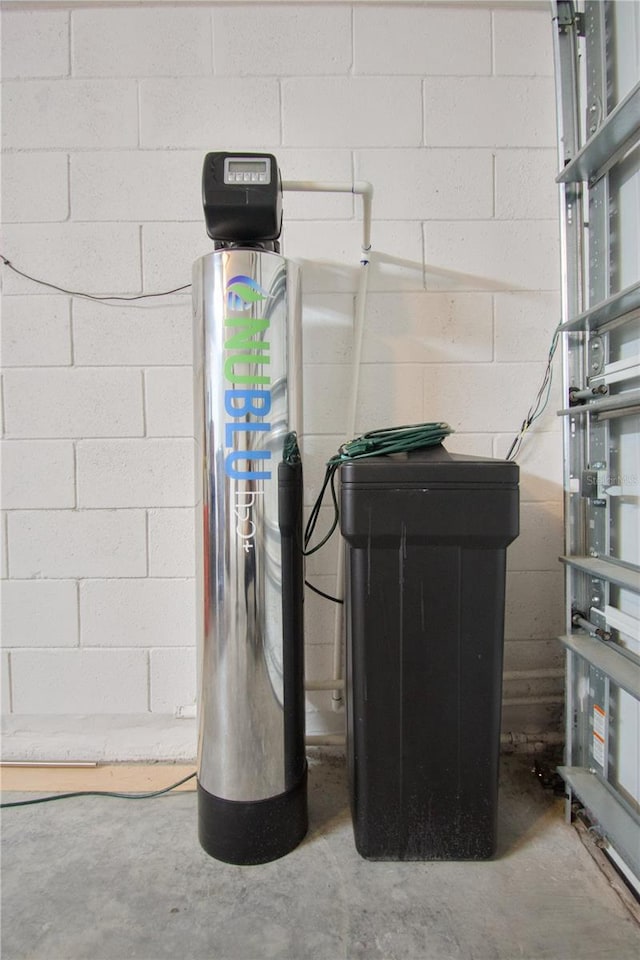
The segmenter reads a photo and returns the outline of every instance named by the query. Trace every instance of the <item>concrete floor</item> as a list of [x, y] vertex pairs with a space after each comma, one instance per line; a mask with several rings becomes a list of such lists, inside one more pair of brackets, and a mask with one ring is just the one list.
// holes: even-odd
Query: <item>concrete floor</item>
[[343, 760], [317, 751], [310, 769], [310, 832], [304, 843], [287, 858], [261, 867], [236, 867], [215, 862], [201, 851], [196, 836], [195, 794], [181, 793], [139, 802], [92, 797], [3, 811], [2, 960], [99, 960], [179, 958], [183, 960], [262, 960], [268, 958], [299, 960], [516, 960], [614, 960], [639, 960], [640, 930], [562, 815], [562, 801], [546, 793], [531, 774], [526, 758], [504, 758], [500, 814], [500, 851], [495, 861], [484, 863], [373, 863], [362, 860], [353, 847]]

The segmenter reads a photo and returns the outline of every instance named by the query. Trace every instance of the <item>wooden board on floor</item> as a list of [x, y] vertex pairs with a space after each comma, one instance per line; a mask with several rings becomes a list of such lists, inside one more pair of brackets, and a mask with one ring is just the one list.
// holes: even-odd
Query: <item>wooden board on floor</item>
[[[130, 764], [124, 763], [100, 764], [93, 766], [29, 766], [4, 764], [0, 765], [0, 790], [52, 793], [80, 790], [104, 790], [120, 792], [144, 792], [164, 789], [195, 771], [195, 762], [187, 764]], [[182, 791], [194, 791], [197, 785], [194, 778], [175, 789]]]

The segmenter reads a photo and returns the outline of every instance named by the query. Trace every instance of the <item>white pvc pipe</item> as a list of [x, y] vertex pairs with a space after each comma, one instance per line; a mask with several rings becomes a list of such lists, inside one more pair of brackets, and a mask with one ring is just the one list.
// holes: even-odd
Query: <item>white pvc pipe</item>
[[355, 306], [351, 391], [349, 401], [349, 416], [347, 422], [346, 439], [350, 440], [354, 438], [357, 422], [357, 409], [362, 353], [363, 338], [369, 275], [367, 264], [363, 264], [360, 274]]
[[[357, 420], [357, 412], [366, 303], [369, 273], [367, 261], [362, 263], [355, 309], [351, 387], [345, 440], [351, 440], [355, 435]], [[337, 678], [342, 678], [344, 620], [344, 605], [335, 605], [334, 622], [333, 676]], [[343, 598], [345, 593], [345, 560], [343, 544], [339, 547], [336, 577], [336, 596]], [[335, 686], [332, 696], [332, 706], [335, 711], [342, 706], [344, 683], [342, 688]]]
[[[363, 204], [363, 231], [360, 261], [362, 265], [355, 305], [353, 358], [348, 420], [345, 440], [351, 440], [355, 434], [365, 312], [368, 283], [368, 266], [370, 258], [373, 185], [367, 181], [339, 182], [315, 181], [292, 181], [286, 180], [282, 182], [282, 191], [295, 192], [320, 192], [349, 193], [362, 196]], [[332, 706], [336, 711], [342, 706], [345, 683], [342, 672], [344, 622], [342, 605], [337, 605], [334, 618], [333, 679], [328, 687], [327, 681], [305, 682], [305, 690], [332, 690]], [[343, 596], [345, 583], [344, 566], [344, 550], [339, 548], [336, 574], [337, 596]]]
[[284, 192], [324, 192], [349, 193], [362, 196], [363, 200], [363, 240], [361, 248], [363, 253], [367, 253], [371, 248], [371, 218], [373, 191], [373, 185], [367, 181], [339, 182], [334, 183], [323, 181], [294, 181], [286, 180], [281, 183]]

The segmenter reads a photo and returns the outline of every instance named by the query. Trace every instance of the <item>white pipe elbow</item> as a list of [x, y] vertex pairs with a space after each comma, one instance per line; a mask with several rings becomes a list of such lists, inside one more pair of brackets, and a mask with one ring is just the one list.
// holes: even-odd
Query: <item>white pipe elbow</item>
[[[354, 181], [352, 192], [357, 195], [361, 195], [363, 200], [363, 236], [362, 253], [367, 254], [371, 249], [371, 223], [373, 192], [373, 185], [368, 181]], [[369, 258], [367, 257], [360, 261], [364, 264], [369, 263]]]

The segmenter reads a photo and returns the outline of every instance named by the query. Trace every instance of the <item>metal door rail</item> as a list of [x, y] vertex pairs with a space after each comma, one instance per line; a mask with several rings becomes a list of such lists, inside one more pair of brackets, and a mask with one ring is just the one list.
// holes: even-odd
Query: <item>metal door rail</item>
[[619, 292], [593, 306], [562, 324], [559, 328], [561, 332], [568, 332], [589, 329], [600, 329], [606, 324], [618, 320], [631, 320], [636, 318], [632, 312], [640, 308], [640, 281], [628, 286]]
[[620, 384], [632, 380], [637, 380], [640, 376], [640, 356], [636, 355], [612, 363], [606, 364], [600, 374], [588, 377], [588, 382], [590, 387], [602, 385], [611, 385], [616, 383]]
[[592, 183], [604, 175], [617, 161], [622, 153], [631, 147], [640, 134], [640, 81], [606, 118], [595, 133], [590, 137], [573, 159], [568, 163], [557, 177], [556, 182], [563, 183], [587, 181]]
[[[585, 472], [617, 471], [623, 455], [618, 437], [624, 432], [625, 444], [632, 444], [635, 427], [629, 415], [640, 411], [640, 390], [630, 384], [637, 375], [636, 325], [640, 317], [640, 284], [632, 256], [638, 237], [631, 210], [623, 218], [620, 204], [627, 203], [615, 174], [622, 173], [621, 160], [637, 176], [637, 153], [631, 153], [640, 139], [640, 82], [615, 105], [618, 55], [634, 57], [621, 42], [620, 30], [634, 20], [617, 20], [631, 5], [588, 0], [578, 3], [557, 0], [553, 5], [556, 23], [554, 51], [558, 110], [558, 144], [562, 167], [557, 177], [561, 203], [562, 278], [563, 396], [587, 401], [563, 410], [565, 518], [566, 634], [559, 638], [566, 651], [566, 765], [558, 769], [567, 784], [566, 818], [572, 817], [572, 799], [579, 799], [631, 871], [640, 877], [640, 816], [628, 798], [638, 802], [635, 727], [625, 721], [619, 704], [640, 699], [640, 659], [629, 648], [595, 635], [596, 631], [626, 628], [632, 605], [615, 591], [640, 593], [640, 569], [632, 537], [623, 537], [636, 519], [633, 505], [623, 514], [614, 496], [588, 497], [582, 490]], [[591, 400], [592, 389], [615, 382], [614, 393]], [[607, 621], [607, 610], [617, 610], [619, 627]], [[580, 116], [586, 116], [589, 130], [582, 143]], [[635, 562], [618, 561], [610, 555], [624, 549], [624, 555]], [[624, 425], [611, 422], [625, 417]]]
[[606, 674], [613, 683], [624, 690], [636, 699], [640, 699], [640, 665], [625, 654], [624, 649], [610, 643], [596, 639], [586, 634], [571, 634], [558, 637], [561, 643], [597, 669]]
[[585, 556], [564, 556], [560, 557], [562, 563], [598, 579], [605, 580], [618, 587], [640, 593], [640, 568], [633, 565], [605, 559]]
[[580, 798], [583, 804], [596, 822], [606, 824], [606, 837], [620, 853], [636, 875], [640, 875], [640, 819], [627, 806], [622, 804], [618, 796], [613, 794], [598, 775], [580, 767], [560, 766], [558, 771], [568, 785]]

